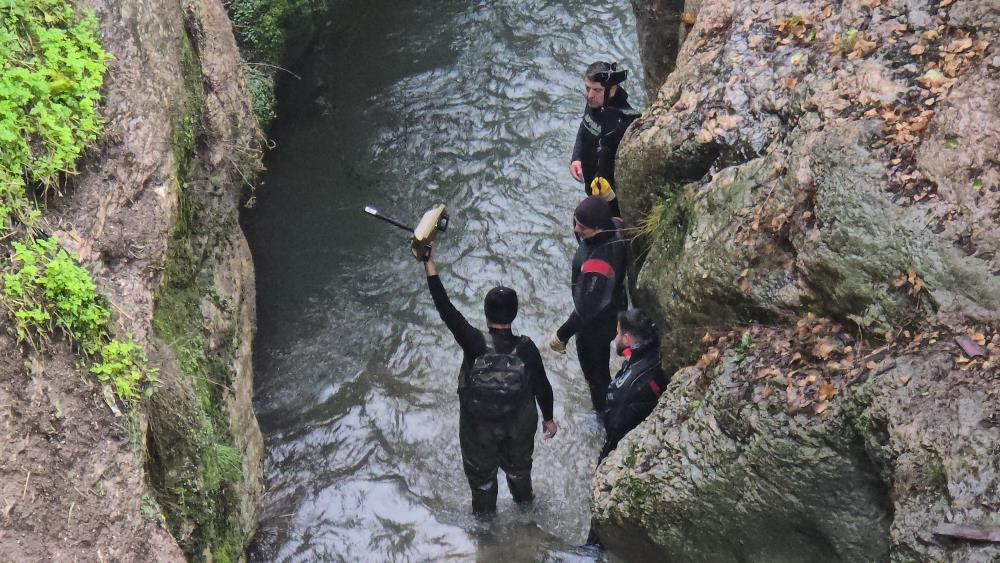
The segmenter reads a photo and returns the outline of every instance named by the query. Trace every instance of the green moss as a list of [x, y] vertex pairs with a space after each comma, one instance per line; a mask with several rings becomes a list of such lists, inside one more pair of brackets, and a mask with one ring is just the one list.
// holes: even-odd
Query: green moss
[[171, 145], [177, 166], [177, 177], [182, 179], [187, 176], [190, 160], [194, 156], [199, 134], [203, 129], [202, 125], [205, 108], [205, 96], [200, 62], [192, 46], [190, 39], [186, 33], [181, 35], [181, 69], [183, 80], [183, 96], [175, 105], [172, 111], [171, 126]]
[[626, 474], [621, 477], [617, 484], [624, 493], [626, 498], [634, 511], [641, 511], [643, 506], [655, 497], [651, 488], [646, 482], [631, 474]]
[[199, 168], [197, 146], [202, 133], [205, 107], [201, 66], [188, 35], [183, 35], [180, 41], [184, 95], [173, 109], [171, 142], [180, 186], [175, 228], [156, 295], [152, 326], [156, 335], [173, 351], [179, 370], [162, 394], [154, 395], [149, 411], [150, 433], [147, 439], [147, 468], [152, 488], [163, 511], [167, 526], [190, 559], [201, 560], [210, 552], [213, 560], [239, 560], [245, 539], [237, 519], [238, 491], [242, 485], [242, 458], [233, 445], [224, 393], [231, 381], [232, 347], [210, 350], [200, 306], [204, 299], [219, 301], [212, 279], [212, 249], [218, 246], [218, 218], [205, 211], [208, 195], [188, 188], [188, 177]]
[[[227, 348], [213, 351], [209, 350], [200, 307], [201, 300], [214, 294], [203, 249], [213, 247], [209, 242], [196, 243], [200, 238], [194, 227], [202, 222], [191, 194], [181, 193], [177, 227], [157, 294], [153, 320], [154, 332], [175, 352], [182, 380], [177, 385], [194, 391], [185, 404], [178, 406], [175, 395], [155, 402], [150, 414], [150, 424], [154, 434], [150, 457], [157, 464], [151, 470], [158, 498], [164, 509], [168, 526], [190, 558], [200, 559], [207, 548], [216, 560], [226, 556], [238, 561], [244, 540], [232, 509], [238, 505], [236, 491], [242, 483], [242, 459], [233, 444], [223, 392], [229, 383], [232, 352]], [[194, 533], [184, 540], [182, 530], [194, 524]]]

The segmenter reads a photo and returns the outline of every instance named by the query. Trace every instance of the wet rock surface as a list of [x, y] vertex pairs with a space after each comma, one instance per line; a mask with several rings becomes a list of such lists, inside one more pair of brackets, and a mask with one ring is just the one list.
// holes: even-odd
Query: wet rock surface
[[[215, 0], [159, 2], [113, 0], [83, 2], [81, 7], [95, 10], [101, 25], [101, 43], [111, 55], [103, 100], [104, 132], [80, 164], [81, 171], [50, 204], [43, 218], [47, 229], [90, 270], [101, 291], [111, 302], [119, 329], [144, 345], [161, 382], [136, 422], [114, 417], [96, 385], [74, 369], [75, 356], [62, 348], [39, 356], [4, 340], [0, 373], [0, 442], [7, 444], [0, 468], [4, 506], [0, 506], [0, 552], [12, 560], [185, 560], [178, 541], [190, 551], [205, 533], [193, 520], [169, 530], [163, 514], [173, 514], [172, 499], [158, 495], [155, 480], [205, 462], [188, 447], [198, 428], [176, 413], [196, 413], [221, 419], [242, 462], [240, 482], [232, 484], [231, 505], [215, 505], [213, 514], [200, 516], [220, 522], [217, 536], [195, 555], [209, 558], [224, 540], [230, 554], [239, 554], [256, 526], [256, 512], [262, 490], [262, 441], [250, 403], [252, 395], [251, 344], [254, 322], [254, 280], [249, 251], [236, 220], [244, 183], [259, 167], [259, 134], [252, 116], [239, 55], [223, 4]], [[222, 401], [217, 412], [207, 412], [195, 392], [197, 384], [176, 359], [176, 341], [167, 341], [152, 328], [164, 295], [172, 290], [190, 290], [194, 321], [185, 330], [206, 343], [202, 352], [219, 369], [211, 375]], [[163, 427], [177, 422], [170, 446], [180, 457], [170, 460], [152, 445], [167, 439]], [[178, 248], [184, 249], [184, 276], [177, 276]]]
[[[997, 33], [1000, 18], [991, 2], [900, 2], [868, 0], [832, 5], [821, 2], [701, 3], [676, 61], [650, 108], [631, 128], [618, 154], [620, 186], [627, 221], [643, 226], [649, 249], [639, 281], [638, 302], [661, 317], [669, 368], [682, 368], [651, 420], [631, 434], [602, 467], [593, 490], [594, 515], [613, 546], [641, 529], [653, 554], [673, 560], [809, 561], [814, 560], [991, 560], [1000, 554], [996, 546], [948, 540], [930, 533], [936, 522], [997, 524], [998, 483], [995, 378], [996, 350], [971, 358], [953, 339], [976, 337], [989, 344], [1000, 317], [1000, 279], [995, 250], [1000, 228]], [[799, 352], [778, 343], [802, 341], [803, 334], [781, 335], [813, 314], [838, 324], [826, 341]], [[885, 345], [878, 358], [863, 356]]]

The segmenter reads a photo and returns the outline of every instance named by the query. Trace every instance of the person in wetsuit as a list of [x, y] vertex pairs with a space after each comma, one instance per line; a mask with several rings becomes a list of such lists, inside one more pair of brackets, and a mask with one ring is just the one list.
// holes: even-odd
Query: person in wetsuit
[[628, 307], [625, 279], [627, 257], [626, 246], [627, 242], [621, 235], [621, 222], [613, 218], [607, 201], [598, 196], [590, 196], [579, 204], [574, 213], [574, 233], [579, 237], [579, 246], [572, 263], [571, 281], [574, 309], [567, 319], [549, 339], [549, 347], [563, 354], [570, 338], [576, 335], [578, 357], [584, 377], [588, 385], [594, 409], [600, 416], [604, 414], [607, 385], [610, 380], [610, 343], [616, 337], [617, 314]]
[[556, 434], [558, 426], [553, 417], [553, 394], [537, 347], [527, 336], [515, 336], [510, 327], [518, 311], [517, 295], [512, 289], [501, 286], [494, 287], [485, 295], [484, 306], [488, 335], [472, 326], [450, 301], [433, 261], [427, 253], [424, 265], [428, 286], [437, 311], [464, 353], [459, 376], [460, 391], [466, 375], [477, 359], [489, 351], [501, 354], [515, 354], [523, 363], [531, 382], [531, 391], [512, 413], [501, 418], [486, 418], [472, 408], [472, 401], [460, 392], [460, 444], [464, 470], [471, 490], [473, 511], [480, 516], [495, 513], [498, 489], [497, 470], [503, 468], [513, 499], [520, 504], [533, 499], [531, 475], [534, 435], [539, 422], [535, 403], [542, 412], [544, 434], [547, 440]]
[[[655, 325], [645, 313], [638, 309], [629, 309], [619, 313], [617, 319], [616, 352], [625, 358], [625, 362], [607, 386], [604, 422], [606, 438], [599, 456], [598, 464], [616, 448], [620, 440], [646, 418], [654, 409], [669, 380], [662, 371], [659, 338]], [[592, 524], [587, 540], [587, 545], [604, 548]]]
[[578, 130], [569, 168], [571, 176], [577, 181], [584, 183], [585, 191], [588, 195], [599, 195], [591, 190], [596, 178], [604, 178], [612, 190], [603, 197], [608, 200], [614, 216], [621, 217], [621, 213], [615, 193], [617, 186], [615, 180], [615, 163], [618, 147], [627, 128], [640, 114], [629, 105], [627, 92], [620, 84], [627, 77], [627, 71], [617, 68], [616, 64], [598, 60], [587, 67], [584, 77], [586, 103], [582, 119]]
[[662, 371], [659, 339], [654, 322], [640, 309], [629, 309], [618, 314], [617, 336], [615, 341], [617, 353], [625, 358], [625, 362], [609, 383], [606, 395], [606, 406], [604, 422], [606, 437], [599, 459], [603, 460], [617, 445], [620, 440], [648, 416], [655, 407], [661, 394], [669, 381]]

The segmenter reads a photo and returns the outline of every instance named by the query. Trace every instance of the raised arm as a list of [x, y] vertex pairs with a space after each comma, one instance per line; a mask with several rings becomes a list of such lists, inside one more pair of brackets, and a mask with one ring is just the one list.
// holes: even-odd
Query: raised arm
[[435, 306], [440, 316], [459, 344], [465, 350], [474, 349], [477, 342], [482, 334], [468, 322], [465, 318], [454, 306], [451, 302], [437, 272], [436, 266], [432, 259], [428, 258], [424, 263], [428, 286]]

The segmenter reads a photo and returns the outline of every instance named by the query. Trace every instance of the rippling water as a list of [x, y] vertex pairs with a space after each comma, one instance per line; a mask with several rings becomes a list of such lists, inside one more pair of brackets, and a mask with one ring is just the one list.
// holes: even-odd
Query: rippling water
[[475, 523], [460, 460], [456, 377], [462, 353], [434, 312], [420, 265], [409, 257], [405, 234], [359, 213], [366, 202], [411, 223], [436, 202], [446, 201], [453, 222], [434, 252], [455, 305], [475, 324], [482, 325], [481, 298], [497, 282], [516, 288], [523, 304], [514, 328], [542, 345], [571, 309], [568, 262], [575, 247], [570, 216], [583, 191], [568, 175], [567, 162], [584, 102], [579, 75], [594, 58], [619, 59], [635, 71], [628, 88], [635, 106], [642, 103], [633, 19], [628, 3], [525, 0], [400, 2], [349, 1], [324, 36], [282, 89], [281, 117], [272, 134], [277, 143], [257, 206], [245, 219], [257, 266], [259, 330], [256, 343], [256, 409], [266, 439], [268, 488], [254, 557], [279, 561], [573, 558], [571, 546], [583, 543], [588, 526], [587, 487], [603, 434], [589, 407], [589, 399], [572, 349], [567, 357], [543, 351], [562, 431], [552, 441], [537, 439], [533, 474], [537, 499], [531, 511], [514, 507], [502, 478], [498, 517], [491, 526]]

